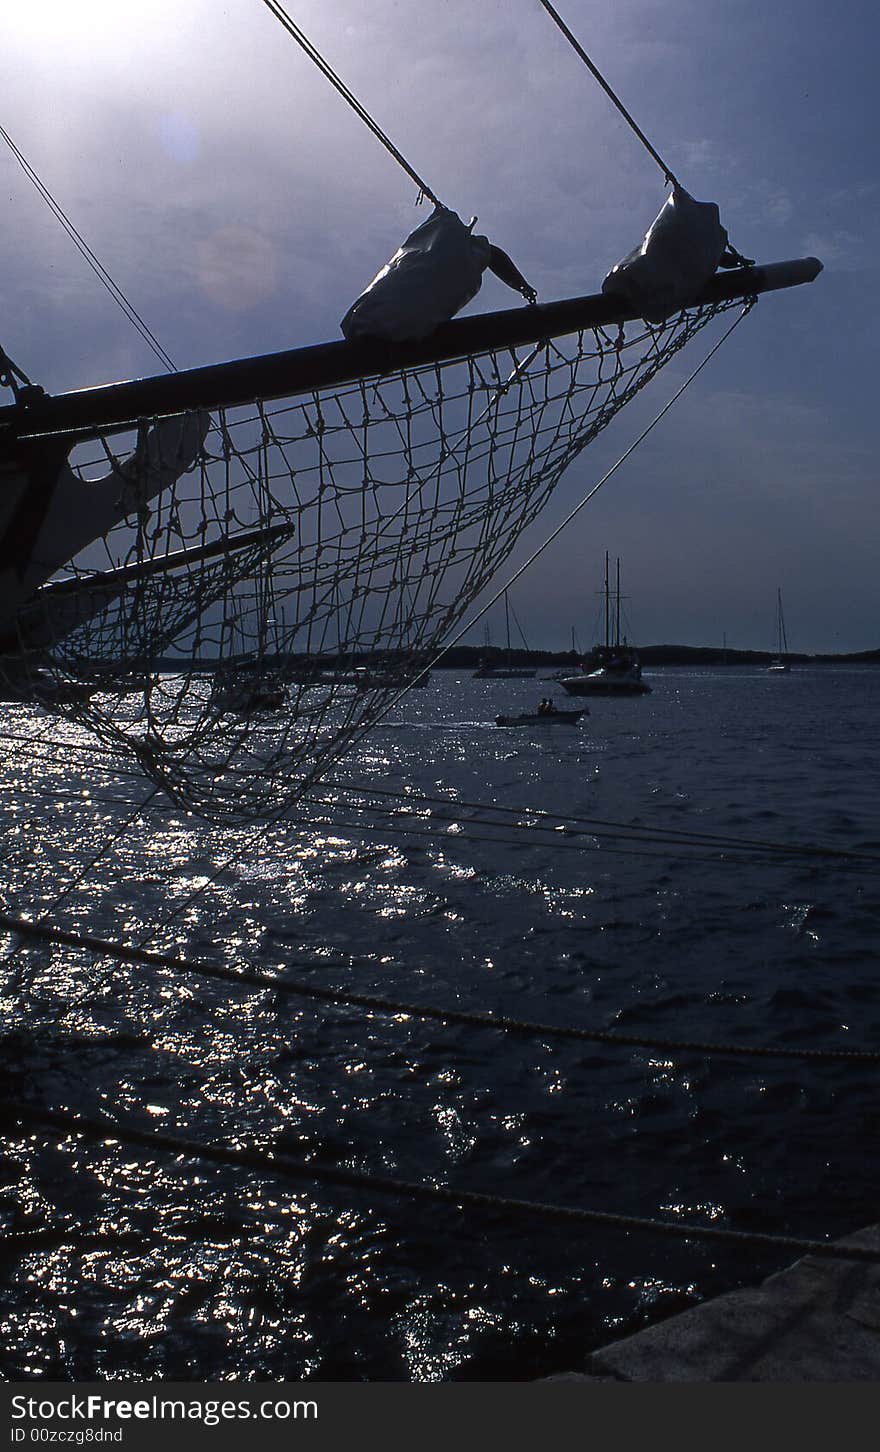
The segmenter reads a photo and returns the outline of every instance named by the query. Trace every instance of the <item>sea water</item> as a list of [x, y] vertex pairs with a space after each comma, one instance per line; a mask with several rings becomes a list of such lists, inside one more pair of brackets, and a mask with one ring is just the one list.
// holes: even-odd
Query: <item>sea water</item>
[[[581, 1366], [589, 1350], [704, 1298], [761, 1279], [794, 1258], [760, 1243], [707, 1241], [562, 1221], [504, 1206], [511, 1199], [768, 1234], [834, 1238], [877, 1219], [876, 1064], [744, 1057], [553, 1039], [325, 1003], [8, 937], [3, 964], [4, 1097], [172, 1134], [197, 1143], [281, 1154], [309, 1166], [492, 1195], [494, 1205], [466, 1208], [240, 1167], [32, 1126], [14, 1132], [4, 1151], [0, 1357], [5, 1378], [518, 1380]], [[504, 1013], [519, 1020], [737, 1047], [878, 1048], [877, 918], [880, 907], [880, 812], [876, 744], [880, 673], [868, 668], [797, 667], [788, 674], [725, 668], [649, 672], [650, 697], [594, 701], [580, 726], [505, 730], [492, 723], [562, 689], [546, 681], [479, 681], [446, 670], [406, 697], [340, 765], [296, 820], [237, 831], [210, 829], [158, 797], [138, 816], [146, 789], [79, 733], [25, 707], [6, 707], [2, 845], [6, 908], [82, 932], [408, 1004]], [[770, 853], [764, 842], [860, 853], [868, 860]], [[677, 833], [719, 838], [695, 845]]]

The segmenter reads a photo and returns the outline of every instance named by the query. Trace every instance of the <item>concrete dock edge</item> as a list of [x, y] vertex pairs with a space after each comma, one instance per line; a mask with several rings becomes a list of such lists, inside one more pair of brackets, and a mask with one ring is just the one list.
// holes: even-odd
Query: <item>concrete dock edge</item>
[[[664, 1321], [591, 1353], [582, 1372], [568, 1372], [547, 1380], [642, 1382], [843, 1382], [880, 1381], [880, 1264], [819, 1258], [809, 1255], [752, 1288], [737, 1290], [695, 1306]], [[864, 1246], [880, 1253], [880, 1226], [873, 1225], [835, 1243], [841, 1246]]]

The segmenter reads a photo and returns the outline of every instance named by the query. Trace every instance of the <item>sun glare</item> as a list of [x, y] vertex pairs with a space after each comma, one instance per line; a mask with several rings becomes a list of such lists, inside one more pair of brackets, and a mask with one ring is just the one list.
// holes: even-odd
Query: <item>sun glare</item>
[[117, 51], [123, 54], [137, 44], [139, 37], [145, 37], [168, 22], [171, 8], [162, 0], [128, 0], [123, 4], [115, 0], [57, 0], [35, 0], [27, 6], [10, 6], [4, 16], [4, 39], [7, 44], [37, 49], [43, 57], [101, 55]]

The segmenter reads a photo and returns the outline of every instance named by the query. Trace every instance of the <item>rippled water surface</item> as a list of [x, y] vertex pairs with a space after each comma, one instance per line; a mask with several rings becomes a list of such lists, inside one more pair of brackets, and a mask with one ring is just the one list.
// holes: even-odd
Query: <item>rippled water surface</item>
[[[582, 726], [532, 734], [493, 727], [495, 713], [532, 707], [542, 683], [476, 681], [439, 671], [345, 760], [298, 821], [236, 832], [211, 830], [156, 799], [136, 817], [147, 790], [69, 728], [24, 707], [6, 706], [2, 840], [5, 907], [74, 930], [404, 1003], [499, 1011], [521, 1020], [743, 1046], [877, 1049], [880, 820], [876, 747], [880, 670], [806, 667], [783, 677], [737, 669], [655, 672], [649, 698], [596, 702]], [[876, 1066], [625, 1048], [517, 1035], [312, 1000], [7, 936], [3, 964], [4, 1096], [222, 1146], [279, 1153], [301, 1162], [504, 1197], [775, 1234], [834, 1237], [877, 1219]], [[589, 1349], [702, 1298], [758, 1279], [792, 1260], [790, 1252], [559, 1222], [501, 1207], [464, 1208], [307, 1180], [33, 1126], [6, 1142], [3, 1159], [0, 1362], [7, 1378], [520, 1379], [579, 1366]], [[772, 856], [754, 843], [833, 845], [877, 860]], [[654, 839], [635, 841], [597, 823], [639, 825]], [[698, 832], [725, 839], [697, 847], [670, 834]]]

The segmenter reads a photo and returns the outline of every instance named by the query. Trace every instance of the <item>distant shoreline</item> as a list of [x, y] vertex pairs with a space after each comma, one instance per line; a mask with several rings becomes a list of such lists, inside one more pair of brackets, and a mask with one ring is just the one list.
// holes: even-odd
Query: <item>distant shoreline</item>
[[[637, 647], [637, 654], [643, 666], [662, 665], [765, 665], [777, 657], [775, 652], [665, 644]], [[437, 662], [437, 668], [462, 668], [477, 664], [479, 659], [495, 665], [578, 667], [589, 654], [570, 651], [558, 652], [457, 646], [450, 649]], [[785, 659], [792, 665], [833, 664], [857, 664], [880, 665], [880, 648], [868, 651], [843, 653], [786, 653]]]
[[[359, 653], [344, 656], [298, 657], [294, 662], [298, 668], [310, 667], [323, 670], [350, 669], [360, 666], [386, 670], [412, 671], [414, 663], [423, 668], [446, 670], [476, 670], [481, 662], [496, 667], [526, 667], [580, 670], [590, 655], [569, 650], [560, 652], [490, 647], [453, 646], [432, 661], [428, 656], [413, 657], [405, 652]], [[643, 666], [697, 666], [716, 667], [740, 665], [765, 666], [777, 656], [774, 652], [674, 645], [638, 646], [637, 653]], [[787, 652], [785, 660], [792, 665], [880, 665], [879, 648], [868, 651], [832, 654]], [[183, 669], [209, 672], [216, 669], [217, 661], [210, 658], [189, 658], [168, 656], [158, 660], [154, 667], [161, 671], [179, 671]], [[283, 658], [265, 657], [263, 664], [268, 669], [283, 669], [291, 664], [292, 658]]]

